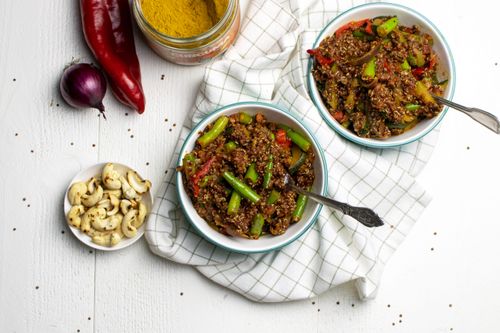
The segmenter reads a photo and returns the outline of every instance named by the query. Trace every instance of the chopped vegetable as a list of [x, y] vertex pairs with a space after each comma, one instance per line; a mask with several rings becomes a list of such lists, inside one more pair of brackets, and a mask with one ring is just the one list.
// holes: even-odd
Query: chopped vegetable
[[239, 121], [240, 123], [248, 125], [248, 124], [252, 123], [253, 119], [252, 116], [251, 116], [244, 112], [240, 112], [239, 115]]
[[280, 196], [280, 192], [277, 191], [273, 189], [270, 194], [267, 200], [267, 204], [273, 204], [277, 202], [279, 200]]
[[363, 73], [364, 76], [369, 78], [373, 78], [375, 77], [376, 69], [376, 58], [374, 57], [372, 57], [366, 65], [364, 70]]
[[263, 215], [259, 213], [260, 214], [256, 214], [252, 222], [250, 230], [250, 235], [254, 238], [258, 238], [262, 232], [263, 227], [265, 222]]
[[307, 157], [307, 154], [302, 151], [298, 146], [294, 145], [291, 150], [292, 154], [292, 158], [289, 170], [290, 174], [294, 174], [300, 167], [305, 161]]
[[398, 18], [396, 17], [392, 17], [377, 27], [377, 34], [381, 37], [385, 37], [397, 27], [398, 23]]
[[201, 178], [205, 176], [209, 171], [211, 166], [215, 160], [215, 156], [210, 159], [203, 165], [201, 169], [196, 172], [191, 179], [191, 181], [193, 185], [193, 193], [195, 197], [198, 197], [200, 189], [199, 184], [198, 184]]
[[273, 161], [273, 157], [272, 154], [269, 158], [269, 161], [267, 165], [266, 165], [263, 182], [263, 188], [265, 188], [265, 189], [269, 187], [272, 175]]
[[416, 104], [407, 104], [406, 103], [405, 108], [410, 111], [415, 111], [419, 109], [420, 107], [420, 105]]
[[214, 125], [210, 130], [200, 137], [197, 141], [203, 148], [212, 142], [223, 132], [229, 121], [229, 118], [226, 116], [220, 116], [216, 121]]
[[228, 152], [230, 152], [234, 150], [237, 146], [237, 144], [233, 141], [228, 141], [224, 146], [225, 150]]
[[301, 135], [290, 128], [287, 126], [282, 124], [278, 126], [281, 128], [279, 129], [285, 130], [288, 137], [294, 143], [298, 146], [304, 151], [307, 152], [310, 148], [311, 145], [308, 140]]
[[261, 198], [255, 191], [243, 182], [236, 177], [230, 172], [227, 171], [223, 173], [223, 178], [232, 186], [234, 190], [238, 191], [241, 196], [249, 200], [254, 203], [258, 202]]
[[406, 58], [403, 63], [401, 65], [401, 69], [407, 71], [411, 70], [411, 67], [408, 62]]
[[333, 63], [333, 59], [323, 56], [319, 50], [320, 49], [310, 49], [306, 51], [308, 52], [307, 53], [313, 56], [318, 63], [322, 66], [328, 66], [332, 64]]
[[287, 136], [287, 135], [286, 131], [280, 128], [281, 129], [278, 129], [275, 135], [276, 141], [279, 144], [284, 147], [290, 147], [291, 145], [291, 141]]
[[435, 103], [435, 101], [434, 99], [423, 82], [421, 81], [417, 81], [415, 85], [415, 93], [423, 102], [428, 103]]
[[258, 174], [255, 168], [255, 163], [251, 163], [246, 173], [244, 178], [249, 180], [253, 183], [256, 183], [258, 179]]
[[292, 215], [292, 220], [293, 222], [297, 222], [301, 219], [306, 207], [308, 198], [304, 195], [303, 194], [299, 194], [296, 202], [296, 206], [294, 211]]
[[228, 207], [227, 212], [229, 215], [236, 214], [238, 211], [240, 206], [241, 198], [240, 194], [235, 190], [233, 190], [231, 194], [230, 200], [228, 204]]
[[338, 37], [343, 33], [349, 30], [354, 29], [361, 27], [369, 21], [368, 19], [363, 19], [365, 20], [356, 21], [352, 21], [342, 26], [335, 31], [335, 35]]

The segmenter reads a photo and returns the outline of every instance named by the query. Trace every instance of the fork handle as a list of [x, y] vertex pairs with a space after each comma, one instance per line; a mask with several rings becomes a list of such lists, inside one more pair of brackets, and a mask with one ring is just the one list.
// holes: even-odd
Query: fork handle
[[496, 133], [500, 135], [500, 122], [496, 116], [486, 111], [476, 108], [470, 108], [453, 102], [438, 96], [432, 95], [436, 100], [441, 103], [464, 113], [479, 123]]
[[372, 210], [368, 208], [362, 207], [358, 207], [352, 206], [346, 203], [340, 202], [330, 198], [319, 195], [318, 194], [306, 191], [294, 185], [288, 185], [296, 192], [307, 196], [316, 201], [327, 206], [334, 208], [352, 217], [364, 225], [368, 227], [376, 227], [381, 226], [384, 224], [381, 218]]

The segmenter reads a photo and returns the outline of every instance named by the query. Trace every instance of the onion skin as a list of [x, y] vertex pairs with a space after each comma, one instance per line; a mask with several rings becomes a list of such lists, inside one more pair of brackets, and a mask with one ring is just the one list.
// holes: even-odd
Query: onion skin
[[107, 87], [106, 79], [101, 70], [90, 64], [83, 63], [79, 64], [74, 64], [66, 68], [64, 71], [60, 81], [60, 92], [64, 100], [73, 107], [78, 108], [84, 108], [89, 107], [98, 109], [102, 113], [105, 119], [104, 111], [105, 109], [102, 101], [106, 93]]

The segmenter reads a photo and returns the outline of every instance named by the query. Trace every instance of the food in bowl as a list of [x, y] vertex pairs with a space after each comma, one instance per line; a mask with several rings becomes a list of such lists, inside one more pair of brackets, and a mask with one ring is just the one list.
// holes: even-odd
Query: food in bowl
[[143, 197], [148, 195], [151, 187], [151, 182], [140, 177], [136, 171], [130, 170], [121, 173], [113, 163], [106, 163], [99, 174], [85, 181], [76, 181], [68, 188], [67, 198], [71, 206], [67, 213], [67, 221], [69, 225], [79, 230], [90, 237], [93, 243], [105, 247], [112, 247], [117, 245], [125, 238], [134, 238], [138, 234], [138, 230], [143, 224], [148, 213], [147, 205], [143, 201]]
[[335, 33], [323, 39], [318, 48], [308, 51], [315, 59], [312, 72], [317, 88], [330, 115], [345, 128], [350, 130], [360, 137], [380, 139], [398, 135], [411, 129], [422, 120], [432, 118], [439, 114], [442, 108], [433, 98], [432, 94], [442, 96], [448, 81], [440, 76], [437, 69], [438, 57], [433, 50], [433, 39], [429, 34], [421, 32], [417, 26], [408, 27], [399, 24], [398, 16], [381, 16], [370, 19], [352, 21], [338, 28]]
[[183, 185], [190, 198], [197, 213], [213, 228], [223, 234], [257, 240], [262, 234], [279, 235], [285, 233], [289, 226], [300, 221], [307, 203], [307, 198], [287, 189], [284, 182], [285, 174], [289, 173], [299, 187], [309, 188], [313, 185], [315, 177], [313, 165], [316, 156], [309, 141], [296, 131], [286, 125], [269, 122], [262, 113], [256, 113], [254, 117], [242, 111], [234, 114], [221, 116], [200, 133], [193, 150], [183, 156], [182, 165], [177, 168], [182, 174]]

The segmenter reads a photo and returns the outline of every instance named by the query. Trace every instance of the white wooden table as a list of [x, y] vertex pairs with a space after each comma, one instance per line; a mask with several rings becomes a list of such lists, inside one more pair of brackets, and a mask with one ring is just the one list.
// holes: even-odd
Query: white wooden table
[[[92, 110], [77, 111], [67, 107], [60, 98], [57, 87], [63, 67], [74, 58], [93, 61], [81, 35], [78, 1], [58, 0], [47, 1], [1, 0], [0, 5], [0, 332], [215, 332], [267, 332], [272, 329], [290, 332], [498, 332], [500, 328], [499, 248], [500, 222], [497, 211], [500, 197], [500, 138], [457, 112], [450, 111], [442, 124], [439, 145], [419, 180], [435, 197], [407, 240], [389, 263], [377, 299], [363, 303], [358, 301], [352, 284], [332, 291], [314, 299], [286, 304], [256, 304], [207, 280], [191, 268], [169, 262], [150, 253], [144, 239], [127, 249], [113, 253], [95, 252], [84, 246], [68, 231], [62, 211], [63, 192], [69, 181], [80, 169], [97, 162], [116, 161], [133, 166], [158, 185], [173, 150], [180, 126], [191, 107], [203, 72], [203, 67], [180, 67], [161, 60], [138, 37], [137, 42], [147, 100], [147, 110], [142, 117], [126, 110], [108, 94], [105, 100], [108, 120], [104, 121]], [[488, 1], [413, 1], [401, 2], [422, 12], [438, 25], [453, 50], [458, 71], [455, 101], [478, 106], [500, 115], [499, 88], [500, 65], [497, 12]]]

